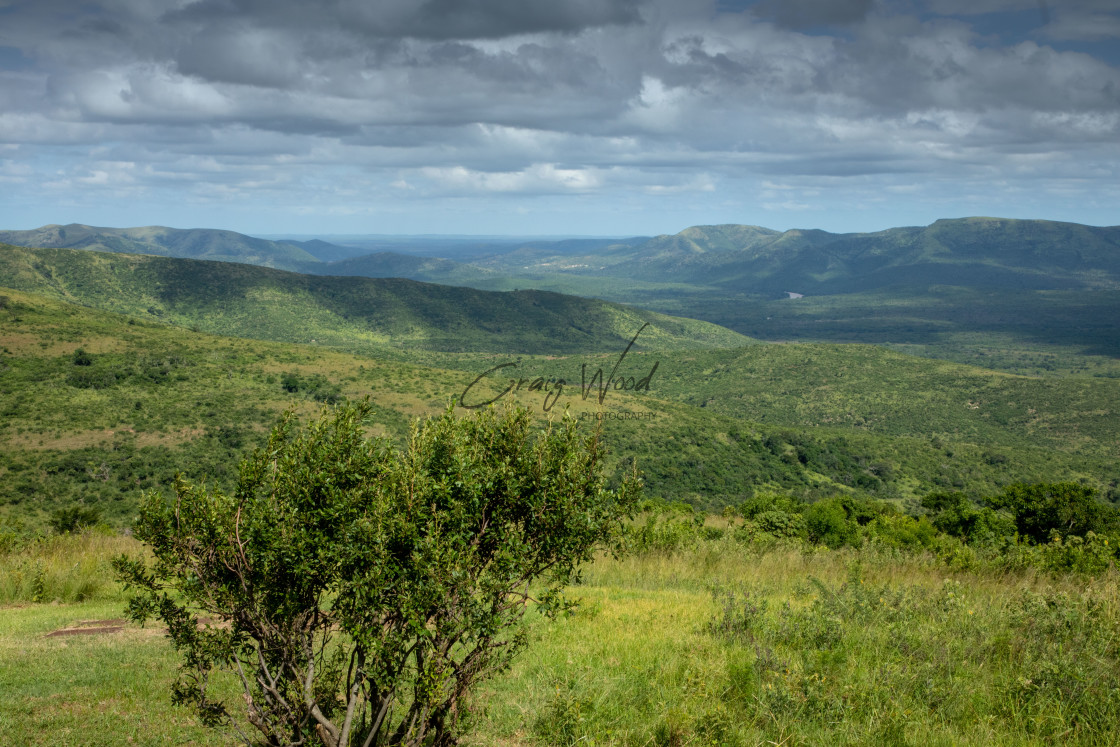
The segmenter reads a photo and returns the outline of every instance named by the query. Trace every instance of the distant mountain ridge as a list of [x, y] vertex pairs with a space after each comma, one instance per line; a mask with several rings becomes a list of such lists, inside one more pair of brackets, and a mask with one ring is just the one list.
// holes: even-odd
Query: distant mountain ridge
[[677, 234], [660, 236], [610, 256], [588, 257], [590, 267], [572, 272], [651, 280], [672, 278], [677, 281], [744, 292], [779, 294], [787, 290], [820, 294], [848, 293], [895, 285], [952, 285], [1044, 289], [1120, 287], [1120, 226], [1102, 228], [1053, 221], [988, 218], [941, 219], [928, 226], [893, 228], [873, 233], [835, 234], [817, 230], [778, 231], [755, 226], [724, 225], [691, 227]]
[[820, 295], [855, 293], [887, 287], [945, 285], [1017, 289], [1120, 288], [1120, 226], [1098, 227], [1052, 221], [976, 217], [939, 220], [928, 226], [892, 228], [872, 233], [832, 233], [815, 229], [776, 230], [757, 226], [731, 224], [689, 227], [676, 234], [624, 240], [595, 239], [526, 241], [505, 245], [432, 239], [429, 247], [420, 236], [413, 241], [369, 242], [370, 253], [355, 257], [356, 248], [323, 241], [265, 240], [219, 229], [103, 228], [75, 224], [46, 226], [30, 231], [0, 231], [0, 242], [32, 247], [70, 248], [246, 263], [315, 274], [409, 278], [429, 282], [490, 288], [500, 285], [500, 278], [538, 280], [547, 276], [615, 278], [630, 281], [683, 283], [735, 292], [780, 295], [787, 291]]
[[0, 231], [0, 242], [21, 246], [78, 249], [119, 253], [138, 254], [242, 263], [296, 271], [304, 270], [323, 261], [315, 253], [330, 254], [328, 242], [279, 242], [256, 238], [232, 231], [217, 229], [177, 229], [160, 226], [125, 228], [96, 227], [81, 224], [51, 225], [27, 231]]

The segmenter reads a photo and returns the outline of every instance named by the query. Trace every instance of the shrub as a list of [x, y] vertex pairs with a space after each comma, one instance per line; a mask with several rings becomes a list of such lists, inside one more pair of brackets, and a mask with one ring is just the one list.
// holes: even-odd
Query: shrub
[[[627, 478], [617, 491], [606, 491], [600, 469], [604, 452], [598, 434], [582, 437], [571, 418], [534, 436], [527, 410], [483, 411], [458, 420], [452, 411], [414, 427], [404, 453], [364, 435], [363, 421], [371, 411], [367, 402], [326, 411], [318, 422], [301, 431], [289, 414], [272, 433], [267, 445], [244, 463], [233, 495], [178, 481], [172, 502], [155, 493], [146, 495], [135, 535], [153, 547], [154, 566], [119, 557], [116, 570], [140, 592], [130, 605], [129, 616], [139, 621], [158, 615], [185, 659], [173, 700], [194, 705], [207, 724], [235, 724], [227, 703], [212, 698], [206, 687], [213, 669], [233, 670], [241, 682], [248, 720], [271, 745], [305, 744], [309, 738], [331, 747], [354, 744], [451, 745], [473, 684], [506, 667], [527, 639], [519, 622], [534, 595], [547, 613], [563, 608], [561, 590], [596, 547], [612, 538], [637, 497], [637, 478]], [[220, 624], [200, 628], [200, 613]]]
[[304, 378], [294, 371], [281, 375], [281, 388], [286, 392], [294, 394], [302, 392], [319, 402], [335, 405], [343, 399], [340, 386], [332, 383], [321, 374], [317, 374]]
[[738, 507], [740, 515], [746, 520], [750, 520], [761, 514], [775, 511], [790, 514], [799, 513], [804, 509], [806, 504], [799, 499], [792, 496], [769, 492], [763, 492], [750, 497]]
[[876, 518], [869, 526], [870, 534], [885, 544], [895, 547], [907, 549], [928, 548], [933, 546], [937, 538], [937, 529], [924, 517], [917, 518], [903, 515], [884, 515]]
[[755, 523], [760, 530], [779, 538], [787, 539], [802, 538], [807, 534], [807, 525], [805, 517], [798, 513], [789, 513], [782, 511], [768, 511], [755, 516]]
[[646, 520], [630, 529], [627, 539], [629, 547], [632, 551], [639, 553], [671, 553], [693, 547], [702, 539], [704, 526], [704, 515], [696, 510], [689, 504], [681, 502], [645, 501], [641, 507]]
[[1074, 483], [1015, 484], [1006, 488], [1002, 494], [987, 501], [994, 508], [1007, 510], [1013, 517], [1018, 532], [1040, 544], [1049, 541], [1052, 532], [1057, 532], [1062, 538], [1073, 534], [1082, 536], [1091, 531], [1099, 534], [1114, 531], [1120, 527], [1120, 510], [1096, 500], [1094, 489]]
[[992, 543], [1000, 538], [1013, 537], [1016, 533], [1016, 526], [1013, 518], [1007, 513], [994, 511], [990, 508], [977, 506], [962, 492], [940, 492], [927, 495], [921, 500], [921, 505], [931, 512], [931, 521], [938, 530], [971, 543]]
[[804, 514], [808, 539], [814, 543], [827, 545], [830, 549], [837, 549], [846, 545], [858, 547], [863, 543], [859, 525], [854, 518], [850, 518], [841, 499], [832, 498], [815, 503], [807, 507]]
[[101, 512], [97, 507], [76, 504], [71, 506], [58, 509], [53, 512], [49, 521], [50, 526], [59, 534], [73, 533], [96, 525], [101, 519]]

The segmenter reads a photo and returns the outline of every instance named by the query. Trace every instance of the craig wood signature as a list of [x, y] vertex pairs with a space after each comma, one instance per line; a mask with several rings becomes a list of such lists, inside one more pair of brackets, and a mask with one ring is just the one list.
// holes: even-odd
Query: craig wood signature
[[[473, 387], [490, 374], [507, 369], [518, 369], [521, 363], [520, 359], [495, 366], [482, 373], [465, 388], [459, 398], [458, 404], [467, 409], [476, 409], [493, 403], [514, 391], [543, 392], [543, 411], [550, 411], [568, 383], [566, 379], [553, 377], [510, 377], [508, 386], [499, 394], [485, 401], [467, 402]], [[641, 332], [648, 326], [648, 321], [638, 330], [622, 352], [608, 375], [604, 379], [604, 371], [601, 367], [588, 378], [587, 363], [581, 364], [580, 388], [584, 401], [595, 391], [599, 405], [603, 404], [609, 390], [630, 391], [649, 391], [651, 381], [659, 365], [659, 361], [655, 362], [647, 375], [641, 378], [618, 375], [619, 369]]]

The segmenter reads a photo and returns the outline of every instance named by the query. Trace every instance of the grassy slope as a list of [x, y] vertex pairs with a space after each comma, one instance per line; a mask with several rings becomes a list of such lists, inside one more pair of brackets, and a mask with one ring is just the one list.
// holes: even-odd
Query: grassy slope
[[176, 229], [159, 226], [128, 228], [108, 228], [71, 224], [66, 226], [50, 225], [28, 231], [0, 231], [0, 241], [26, 247], [70, 248], [106, 252], [140, 254], [246, 263], [291, 270], [298, 270], [321, 264], [317, 258], [296, 244], [255, 238], [231, 231], [212, 229]]
[[[604, 430], [617, 464], [636, 456], [653, 494], [718, 507], [767, 485], [814, 497], [852, 490], [901, 499], [944, 487], [986, 494], [1013, 480], [1085, 479], [1107, 490], [1115, 477], [1115, 419], [1099, 414], [1116, 406], [1115, 382], [1016, 379], [957, 366], [931, 371], [920, 361], [867, 348], [757, 345], [735, 351], [632, 352], [618, 369], [623, 377], [641, 378], [657, 366], [648, 394], [610, 389], [601, 407], [594, 392], [584, 399], [580, 384], [581, 369], [609, 373], [622, 350], [587, 355], [530, 357], [480, 382], [476, 390], [492, 396], [508, 387], [508, 376], [567, 380], [551, 416], [569, 406], [576, 417], [607, 413]], [[140, 489], [164, 486], [180, 468], [193, 480], [229, 481], [240, 453], [256, 444], [285, 407], [306, 415], [319, 409], [314, 395], [334, 391], [346, 397], [372, 396], [380, 432], [400, 437], [411, 418], [438, 411], [484, 371], [517, 357], [396, 350], [396, 359], [366, 357], [314, 347], [213, 336], [12, 291], [0, 291], [0, 444], [0, 513], [41, 525], [52, 510], [80, 500], [96, 504], [115, 525], [128, 523]], [[863, 419], [922, 386], [930, 389], [887, 422]], [[1008, 410], [1004, 397], [1048, 397], [1033, 416]], [[544, 419], [542, 391], [522, 391], [518, 399]], [[935, 439], [923, 427], [926, 411], [945, 402]], [[315, 384], [290, 393], [282, 387], [288, 373]], [[834, 366], [850, 373], [834, 386], [818, 379]], [[73, 354], [79, 346], [92, 356], [92, 366], [76, 366]], [[978, 390], [985, 394], [981, 408], [965, 407]]]
[[536, 291], [497, 293], [419, 283], [407, 280], [305, 276], [253, 266], [144, 256], [106, 254], [68, 250], [0, 247], [0, 284], [112, 311], [141, 315], [210, 332], [367, 350], [389, 345], [444, 350], [502, 350], [514, 352], [562, 353], [623, 347], [647, 320], [652, 326], [642, 333], [640, 345], [664, 348], [742, 345], [745, 337], [713, 325], [598, 301]]

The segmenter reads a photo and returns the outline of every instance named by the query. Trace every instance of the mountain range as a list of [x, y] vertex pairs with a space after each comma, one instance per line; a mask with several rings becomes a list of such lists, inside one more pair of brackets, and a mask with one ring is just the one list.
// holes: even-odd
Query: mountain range
[[871, 233], [836, 234], [814, 229], [777, 230], [745, 225], [695, 226], [674, 234], [653, 237], [562, 239], [396, 236], [339, 237], [339, 241], [252, 238], [229, 230], [149, 228], [111, 229], [78, 225], [48, 226], [32, 231], [0, 232], [0, 240], [23, 246], [74, 248], [255, 264], [313, 275], [409, 279], [449, 286], [505, 291], [533, 289], [618, 302], [669, 315], [707, 321], [762, 340], [809, 340], [903, 345], [914, 354], [993, 366], [990, 341], [997, 338], [1008, 371], [1031, 372], [1020, 365], [1023, 356], [1046, 353], [1120, 357], [1120, 227], [1098, 227], [1051, 221], [975, 217], [939, 220], [925, 227], [899, 227]]
[[639, 282], [684, 284], [723, 291], [781, 296], [787, 293], [830, 295], [863, 292], [886, 287], [943, 285], [1016, 289], [1120, 289], [1120, 226], [1098, 227], [1052, 221], [991, 218], [941, 219], [926, 227], [900, 227], [872, 233], [835, 234], [819, 230], [777, 230], [747, 225], [694, 226], [675, 234], [649, 238], [506, 242], [389, 239], [360, 242], [369, 251], [324, 241], [267, 240], [218, 229], [102, 228], [76, 224], [47, 226], [29, 231], [0, 231], [0, 242], [22, 246], [82, 249], [245, 263], [317, 274], [404, 278], [489, 288], [502, 281], [545, 277], [620, 278]]

